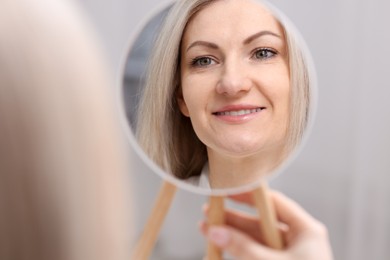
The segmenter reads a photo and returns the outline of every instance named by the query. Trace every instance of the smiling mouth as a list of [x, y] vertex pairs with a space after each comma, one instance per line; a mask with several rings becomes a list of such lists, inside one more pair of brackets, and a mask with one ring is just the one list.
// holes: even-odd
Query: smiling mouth
[[259, 108], [249, 109], [245, 109], [229, 111], [215, 112], [214, 111], [213, 115], [220, 116], [239, 116], [246, 115], [254, 113], [260, 112], [260, 111], [265, 109], [265, 107], [257, 107]]

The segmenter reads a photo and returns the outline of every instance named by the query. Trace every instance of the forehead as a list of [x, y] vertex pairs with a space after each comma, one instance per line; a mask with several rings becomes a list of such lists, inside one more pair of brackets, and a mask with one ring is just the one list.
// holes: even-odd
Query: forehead
[[224, 38], [227, 40], [232, 40], [232, 36], [237, 39], [245, 38], [254, 33], [264, 30], [268, 30], [283, 36], [283, 30], [278, 21], [270, 11], [265, 6], [254, 0], [216, 0], [199, 11], [189, 20], [183, 35], [183, 41], [187, 42], [193, 39], [206, 38], [201, 40]]

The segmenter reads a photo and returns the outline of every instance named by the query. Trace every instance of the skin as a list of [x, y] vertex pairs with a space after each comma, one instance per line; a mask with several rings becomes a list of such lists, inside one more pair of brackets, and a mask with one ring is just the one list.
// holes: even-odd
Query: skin
[[[256, 180], [276, 167], [282, 158], [288, 120], [290, 87], [289, 78], [288, 58], [283, 30], [272, 14], [261, 5], [251, 0], [222, 0], [216, 1], [198, 12], [189, 22], [182, 38], [180, 67], [181, 71], [181, 91], [177, 97], [181, 113], [190, 118], [194, 129], [198, 137], [207, 147], [210, 171], [210, 183], [212, 188], [225, 188], [243, 185]], [[241, 113], [245, 110], [252, 113], [238, 116], [234, 113]]]
[[[225, 220], [226, 224], [221, 226], [209, 226], [206, 221], [203, 221], [200, 226], [201, 231], [210, 241], [223, 250], [226, 251], [236, 259], [262, 259], [285, 260], [297, 259], [302, 260], [329, 260], [333, 259], [331, 248], [326, 227], [310, 215], [296, 203], [282, 194], [274, 191], [269, 193], [273, 200], [281, 231], [286, 246], [281, 250], [275, 250], [264, 245], [264, 240], [259, 225], [260, 220], [256, 217], [240, 212], [233, 210], [227, 210], [225, 213]], [[248, 205], [253, 206], [252, 195], [247, 193], [230, 197], [234, 200]], [[206, 205], [205, 210], [206, 216], [208, 211], [208, 207]]]

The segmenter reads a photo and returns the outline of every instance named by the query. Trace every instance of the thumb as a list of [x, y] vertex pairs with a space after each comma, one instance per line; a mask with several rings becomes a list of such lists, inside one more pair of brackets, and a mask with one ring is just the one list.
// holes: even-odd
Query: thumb
[[237, 259], [278, 259], [280, 256], [280, 252], [276, 251], [258, 243], [247, 235], [239, 231], [227, 226], [211, 226], [208, 230], [207, 235], [208, 239], [217, 246], [222, 249], [226, 251]]

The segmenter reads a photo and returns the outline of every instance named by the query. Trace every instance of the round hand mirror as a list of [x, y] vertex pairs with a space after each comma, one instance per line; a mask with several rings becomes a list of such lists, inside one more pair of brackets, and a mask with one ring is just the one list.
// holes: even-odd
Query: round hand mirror
[[255, 188], [261, 179], [276, 175], [284, 170], [297, 154], [307, 136], [314, 117], [316, 98], [316, 80], [310, 54], [298, 31], [283, 14], [267, 2], [250, 0], [185, 0], [172, 3], [157, 11], [140, 26], [130, 45], [123, 67], [122, 101], [126, 112], [129, 136], [142, 158], [164, 179], [182, 188], [205, 195], [220, 195], [238, 193]]

